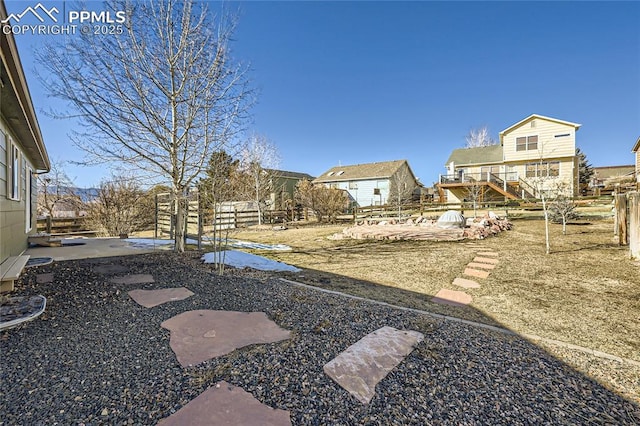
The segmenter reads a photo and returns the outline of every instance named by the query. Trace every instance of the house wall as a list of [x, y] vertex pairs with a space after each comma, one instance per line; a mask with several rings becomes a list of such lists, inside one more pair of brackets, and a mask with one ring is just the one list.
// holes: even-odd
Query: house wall
[[635, 162], [636, 174], [636, 178], [637, 182], [640, 182], [640, 149], [638, 149], [635, 153]]
[[[29, 170], [34, 170], [33, 166], [24, 154], [22, 147], [11, 131], [3, 117], [0, 115], [0, 237], [0, 263], [9, 257], [21, 254], [27, 247], [27, 239], [28, 233], [34, 233], [35, 227], [28, 232], [26, 214], [27, 202], [31, 202], [31, 212], [30, 223], [35, 224], [36, 205], [35, 201], [37, 195], [35, 179], [29, 179], [30, 175]], [[19, 201], [9, 199], [7, 184], [10, 169], [7, 164], [10, 157], [7, 136], [11, 138], [21, 152], [20, 193]], [[27, 195], [30, 195], [30, 199], [26, 200]], [[30, 184], [30, 190], [26, 187]]]
[[[504, 162], [510, 162], [526, 160], [537, 160], [550, 157], [558, 158], [575, 156], [575, 133], [576, 129], [572, 126], [537, 118], [524, 123], [519, 127], [502, 136]], [[516, 138], [525, 136], [538, 136], [538, 148], [534, 150], [516, 151]]]
[[[542, 179], [542, 188], [549, 191], [560, 182], [565, 182], [568, 188], [567, 195], [574, 196], [578, 193], [578, 175], [577, 158], [575, 154], [576, 127], [543, 119], [536, 118], [524, 123], [519, 127], [502, 136], [504, 164], [514, 166], [520, 178], [530, 183], [536, 181], [526, 176], [526, 163], [560, 161], [560, 172], [557, 178]], [[517, 137], [538, 136], [537, 149], [516, 151]]]

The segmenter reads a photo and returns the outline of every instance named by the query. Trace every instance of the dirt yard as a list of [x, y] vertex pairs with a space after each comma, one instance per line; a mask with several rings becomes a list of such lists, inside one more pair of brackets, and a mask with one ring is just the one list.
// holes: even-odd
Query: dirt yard
[[[591, 348], [640, 362], [640, 264], [628, 259], [628, 248], [616, 245], [613, 236], [613, 221], [609, 219], [569, 225], [567, 235], [562, 235], [560, 224], [551, 226], [551, 255], [544, 255], [544, 222], [540, 220], [514, 220], [514, 229], [484, 240], [470, 240], [459, 242], [330, 240], [326, 237], [343, 230], [341, 226], [308, 227], [275, 231], [266, 228], [234, 232], [234, 238], [266, 243], [286, 243], [294, 249], [289, 252], [253, 251], [259, 254], [303, 268], [303, 272], [289, 275], [292, 280], [400, 305], [502, 326], [520, 333], [533, 334]], [[499, 253], [499, 265], [478, 289], [464, 290], [474, 298], [469, 307], [452, 307], [431, 303], [431, 299], [442, 287], [453, 288], [451, 282], [458, 277], [477, 252], [490, 249]]]

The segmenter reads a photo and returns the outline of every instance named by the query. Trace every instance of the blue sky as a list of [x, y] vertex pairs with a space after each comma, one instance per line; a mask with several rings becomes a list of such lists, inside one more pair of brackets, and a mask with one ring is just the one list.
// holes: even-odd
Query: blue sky
[[[242, 9], [233, 47], [235, 58], [251, 65], [251, 78], [260, 95], [248, 130], [268, 136], [279, 149], [283, 169], [318, 175], [333, 166], [399, 159], [407, 159], [423, 183], [430, 186], [438, 177], [451, 150], [462, 146], [469, 129], [487, 125], [495, 139], [500, 131], [534, 113], [583, 124], [577, 135], [577, 144], [595, 166], [633, 164], [631, 149], [640, 133], [640, 2], [238, 2], [230, 5]], [[83, 155], [68, 143], [66, 135], [73, 124], [54, 120], [39, 112], [39, 121], [51, 157], [78, 160]], [[50, 104], [34, 74], [32, 50], [45, 41], [47, 36], [15, 36], [37, 110]], [[68, 166], [78, 186], [91, 186], [109, 173], [106, 168], [94, 169]], [[8, 12], [20, 12], [29, 2], [6, 1]], [[41, 2], [47, 6], [63, 2]]]

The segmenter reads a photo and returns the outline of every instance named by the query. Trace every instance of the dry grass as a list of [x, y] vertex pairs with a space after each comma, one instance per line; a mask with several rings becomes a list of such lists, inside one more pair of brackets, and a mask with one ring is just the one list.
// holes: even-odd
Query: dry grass
[[[396, 304], [504, 326], [520, 333], [536, 334], [548, 338], [560, 340], [640, 361], [640, 263], [629, 260], [627, 248], [617, 246], [613, 241], [613, 220], [597, 220], [590, 224], [569, 225], [567, 236], [561, 235], [561, 225], [552, 225], [552, 254], [544, 255], [544, 222], [536, 220], [517, 220], [513, 230], [483, 241], [447, 242], [412, 241], [374, 241], [330, 240], [325, 237], [342, 230], [342, 226], [292, 229], [277, 232], [267, 229], [237, 232], [233, 237], [264, 243], [286, 243], [294, 249], [290, 252], [263, 252], [259, 254], [304, 268], [304, 272], [292, 275], [292, 279], [310, 284]], [[473, 303], [467, 308], [448, 307], [432, 303], [430, 299], [441, 288], [463, 290], [450, 285], [454, 278], [460, 276], [477, 251], [491, 250], [499, 252], [499, 265], [486, 280], [478, 280], [482, 287], [465, 291], [473, 296]]]

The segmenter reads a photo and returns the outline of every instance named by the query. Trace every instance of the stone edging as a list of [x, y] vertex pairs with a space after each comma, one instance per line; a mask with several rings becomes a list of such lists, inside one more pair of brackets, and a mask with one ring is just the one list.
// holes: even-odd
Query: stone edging
[[503, 334], [522, 337], [530, 341], [537, 341], [578, 351], [603, 359], [616, 361], [621, 363], [625, 362], [634, 366], [640, 367], [640, 362], [626, 358], [620, 357], [593, 349], [557, 340], [546, 338], [532, 334], [518, 333], [508, 329], [450, 316], [444, 315], [422, 310], [395, 305], [383, 302], [332, 290], [325, 289], [290, 280], [283, 278], [278, 279], [289, 284], [313, 290], [343, 297], [367, 302], [399, 310], [431, 316], [431, 317], [448, 321], [460, 323], [497, 332]]

